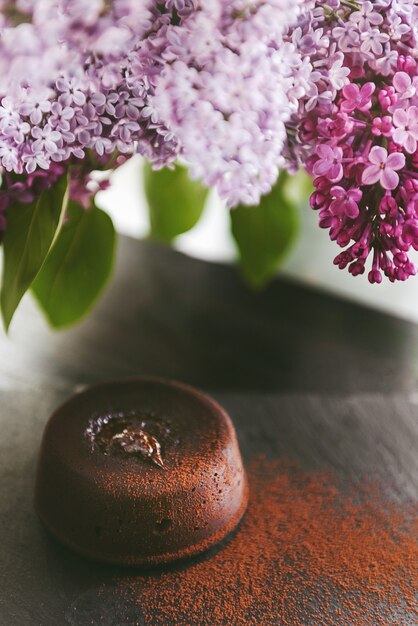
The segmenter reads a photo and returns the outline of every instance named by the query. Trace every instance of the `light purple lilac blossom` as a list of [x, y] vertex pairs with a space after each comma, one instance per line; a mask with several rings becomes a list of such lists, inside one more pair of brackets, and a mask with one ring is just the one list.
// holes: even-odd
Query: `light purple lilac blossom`
[[157, 167], [169, 165], [179, 158], [189, 164], [192, 175], [217, 188], [229, 205], [258, 202], [260, 195], [270, 190], [284, 164], [282, 152], [286, 136], [285, 123], [297, 109], [297, 97], [286, 92], [305, 93], [294, 76], [294, 68], [300, 62], [294, 45], [283, 47], [283, 35], [299, 14], [304, 0], [165, 0], [18, 0], [14, 2], [0, 0], [0, 162], [7, 179], [12, 182], [17, 175], [27, 181], [39, 169], [51, 172], [51, 180], [55, 178], [56, 164], [84, 163], [83, 181], [90, 170], [113, 168], [133, 152], [142, 154]]
[[[304, 165], [313, 176], [316, 190], [311, 199], [312, 207], [319, 211], [319, 223], [344, 250], [334, 260], [341, 269], [346, 268], [354, 275], [364, 273], [368, 256], [373, 256], [368, 276], [371, 283], [381, 283], [383, 273], [392, 281], [406, 279], [417, 271], [407, 255], [411, 248], [418, 249], [418, 3], [413, 0], [337, 0], [322, 2], [318, 0], [311, 12], [300, 17], [298, 26], [289, 33], [290, 40], [299, 42], [298, 47], [311, 72], [307, 78], [312, 91], [300, 100], [298, 112], [288, 124], [287, 154], [294, 167]], [[335, 63], [337, 58], [341, 61], [338, 72]], [[339, 84], [334, 81], [337, 73]]]

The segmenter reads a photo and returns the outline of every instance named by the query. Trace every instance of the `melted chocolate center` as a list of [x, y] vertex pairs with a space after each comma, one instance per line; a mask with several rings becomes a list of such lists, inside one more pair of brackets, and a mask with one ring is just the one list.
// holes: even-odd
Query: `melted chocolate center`
[[93, 417], [90, 421], [85, 433], [86, 437], [90, 442], [93, 450], [97, 448], [107, 455], [112, 454], [132, 455], [149, 461], [161, 468], [166, 469], [163, 458], [164, 452], [168, 445], [177, 445], [178, 441], [173, 435], [170, 424], [160, 418], [147, 415], [139, 415], [135, 413], [124, 413], [111, 413]]

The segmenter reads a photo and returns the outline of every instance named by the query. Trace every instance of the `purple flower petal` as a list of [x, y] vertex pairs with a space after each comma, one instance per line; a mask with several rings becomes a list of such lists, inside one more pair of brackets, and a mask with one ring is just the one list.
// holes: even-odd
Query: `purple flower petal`
[[383, 188], [387, 190], [393, 190], [398, 186], [399, 182], [399, 177], [397, 173], [393, 170], [388, 168], [382, 170], [380, 181]]
[[387, 158], [386, 163], [386, 169], [391, 168], [389, 169], [398, 170], [402, 169], [405, 165], [406, 160], [404, 155], [401, 153], [395, 152], [390, 154]]
[[387, 158], [387, 151], [385, 148], [378, 146], [374, 146], [370, 151], [369, 155], [369, 159], [370, 163], [372, 163], [376, 165], [380, 165], [381, 163], [385, 163]]
[[371, 165], [363, 171], [362, 178], [362, 182], [367, 185], [371, 185], [376, 183], [380, 180], [381, 171], [382, 171], [380, 167], [375, 165]]

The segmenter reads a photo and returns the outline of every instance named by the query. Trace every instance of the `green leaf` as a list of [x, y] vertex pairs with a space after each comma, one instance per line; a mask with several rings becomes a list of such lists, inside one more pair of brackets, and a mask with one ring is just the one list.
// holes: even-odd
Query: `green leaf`
[[9, 209], [7, 215], [7, 229], [3, 238], [4, 253], [2, 286], [0, 300], [2, 316], [5, 327], [7, 331], [14, 314], [23, 296], [30, 286], [44, 263], [61, 228], [68, 200], [68, 176], [62, 176], [54, 186], [42, 193], [36, 202], [28, 204], [16, 204]]
[[150, 224], [150, 234], [153, 238], [169, 243], [179, 235], [188, 231], [196, 225], [203, 212], [208, 192], [198, 181], [192, 181], [189, 177], [187, 169], [178, 164], [173, 170], [166, 168], [156, 171], [147, 163], [144, 170], [145, 192], [149, 208]]
[[112, 221], [107, 214], [95, 206], [86, 211], [75, 203], [71, 202], [68, 209], [68, 220], [64, 225], [58, 239], [33, 285], [33, 292], [53, 328], [63, 328], [78, 321], [89, 312], [108, 281], [113, 265], [116, 236]]
[[259, 206], [239, 206], [231, 210], [231, 223], [232, 231], [239, 253], [239, 263], [246, 279], [255, 287], [262, 287], [273, 276], [291, 248], [299, 229], [298, 205], [308, 196], [308, 187], [304, 176], [297, 179], [282, 171], [276, 184], [270, 193], [262, 197]]
[[282, 172], [280, 176], [283, 177], [283, 193], [286, 199], [299, 207], [309, 202], [309, 198], [314, 190], [312, 178], [302, 169], [292, 175]]

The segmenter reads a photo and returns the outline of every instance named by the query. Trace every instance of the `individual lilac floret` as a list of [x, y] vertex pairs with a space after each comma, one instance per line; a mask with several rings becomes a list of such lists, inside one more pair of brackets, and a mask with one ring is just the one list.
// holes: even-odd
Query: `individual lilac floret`
[[395, 128], [392, 134], [392, 137], [395, 143], [401, 146], [410, 154], [414, 154], [417, 150], [418, 130], [418, 106], [411, 106], [406, 110], [402, 108], [395, 110], [393, 117], [393, 123]]
[[374, 145], [368, 156], [369, 163], [362, 173], [362, 183], [365, 185], [373, 185], [378, 182], [386, 190], [394, 190], [399, 184], [399, 176], [397, 171], [405, 167], [405, 155], [396, 151], [388, 155], [387, 149]]
[[322, 144], [317, 147], [316, 152], [317, 160], [316, 160], [312, 169], [315, 176], [319, 176], [326, 175], [329, 180], [333, 182], [337, 182], [341, 180], [344, 172], [342, 163], [343, 151], [339, 146], [333, 146], [329, 144]]

